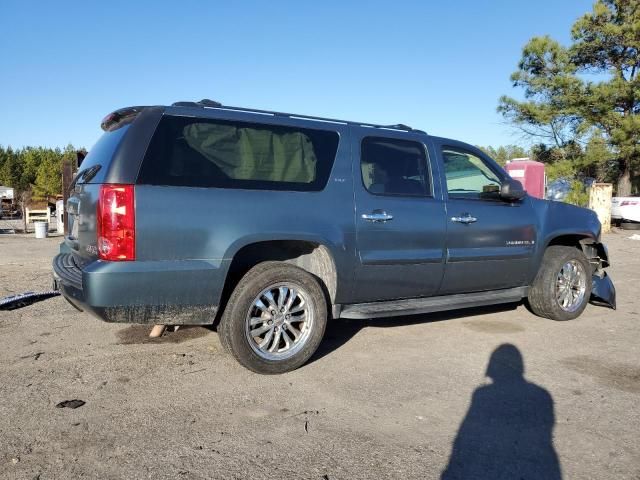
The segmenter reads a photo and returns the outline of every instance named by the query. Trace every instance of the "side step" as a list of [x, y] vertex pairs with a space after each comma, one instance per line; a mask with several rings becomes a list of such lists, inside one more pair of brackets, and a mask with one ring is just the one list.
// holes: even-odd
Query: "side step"
[[506, 289], [463, 294], [456, 294], [422, 298], [405, 299], [399, 300], [343, 305], [340, 314], [340, 318], [359, 319], [410, 315], [474, 307], [505, 303], [517, 302], [528, 295], [528, 286]]

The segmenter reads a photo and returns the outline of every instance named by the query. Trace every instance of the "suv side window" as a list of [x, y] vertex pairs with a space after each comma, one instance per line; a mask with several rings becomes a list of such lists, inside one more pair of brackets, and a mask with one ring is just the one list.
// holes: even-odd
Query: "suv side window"
[[450, 198], [493, 198], [497, 196], [500, 189], [501, 181], [499, 175], [495, 172], [479, 157], [471, 153], [461, 149], [449, 147], [443, 147], [443, 152], [444, 167], [448, 194]]
[[337, 132], [275, 125], [177, 116], [164, 116], [157, 128], [144, 159], [137, 182], [142, 184], [201, 187], [309, 191], [320, 191], [326, 186], [338, 147], [339, 136]]
[[363, 184], [367, 191], [375, 195], [404, 196], [431, 196], [431, 191], [425, 146], [418, 142], [380, 137], [367, 137], [362, 140], [361, 149], [361, 171]]

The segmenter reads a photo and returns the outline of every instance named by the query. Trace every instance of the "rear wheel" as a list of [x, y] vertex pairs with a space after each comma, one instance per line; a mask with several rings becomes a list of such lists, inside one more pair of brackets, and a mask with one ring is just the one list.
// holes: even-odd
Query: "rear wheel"
[[293, 370], [304, 364], [316, 350], [324, 334], [327, 320], [327, 306], [323, 290], [316, 278], [300, 268], [280, 262], [264, 262], [251, 269], [240, 281], [231, 295], [220, 322], [219, 331], [222, 344], [243, 366], [255, 372], [265, 374], [277, 374]]
[[569, 320], [577, 318], [585, 309], [590, 297], [592, 284], [591, 277], [591, 267], [583, 252], [573, 247], [561, 246], [551, 246], [546, 250], [537, 276], [529, 291], [528, 300], [532, 311], [537, 315], [559, 321]]

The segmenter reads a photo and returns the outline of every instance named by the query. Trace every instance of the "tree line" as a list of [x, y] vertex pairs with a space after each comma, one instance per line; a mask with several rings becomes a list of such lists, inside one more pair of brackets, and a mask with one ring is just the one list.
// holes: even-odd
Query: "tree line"
[[75, 162], [78, 149], [71, 144], [64, 148], [28, 147], [17, 149], [0, 146], [0, 185], [8, 186], [14, 188], [16, 198], [21, 199], [26, 194], [35, 199], [44, 199], [50, 196], [62, 194], [62, 181], [61, 177], [62, 165], [65, 160]]
[[504, 167], [508, 161], [518, 158], [525, 158], [545, 163], [545, 172], [549, 181], [559, 178], [577, 179], [589, 177], [594, 179], [598, 182], [604, 182], [615, 183], [619, 171], [615, 154], [601, 135], [595, 135], [584, 145], [573, 143], [562, 148], [550, 147], [543, 143], [535, 144], [529, 148], [516, 145], [501, 146], [496, 148], [491, 146], [477, 146], [484, 152]]

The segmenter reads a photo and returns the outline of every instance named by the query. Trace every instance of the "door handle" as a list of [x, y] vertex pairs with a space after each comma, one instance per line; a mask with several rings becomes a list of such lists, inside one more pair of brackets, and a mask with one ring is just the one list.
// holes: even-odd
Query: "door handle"
[[383, 223], [392, 220], [393, 216], [382, 210], [374, 210], [373, 212], [369, 213], [362, 214], [361, 217], [366, 220], [372, 222]]
[[464, 213], [460, 216], [455, 216], [451, 218], [452, 223], [453, 222], [467, 224], [473, 223], [477, 222], [477, 218], [472, 216], [468, 213]]

